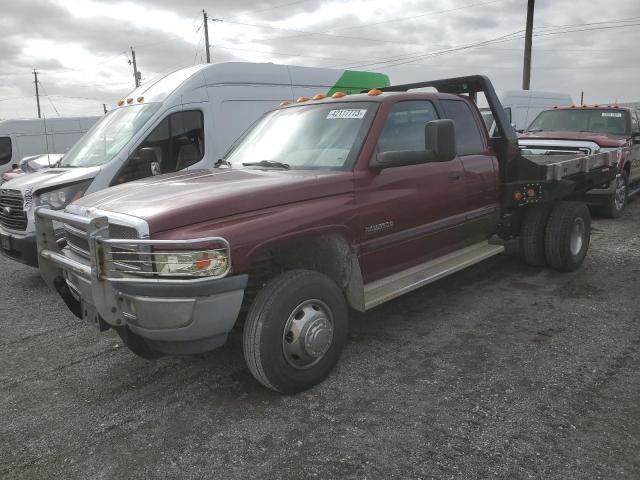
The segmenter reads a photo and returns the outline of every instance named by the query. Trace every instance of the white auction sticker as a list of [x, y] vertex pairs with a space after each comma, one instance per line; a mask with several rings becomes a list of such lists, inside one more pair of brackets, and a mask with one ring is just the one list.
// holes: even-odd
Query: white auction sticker
[[619, 118], [622, 117], [622, 113], [620, 112], [602, 112], [601, 116], [604, 117], [615, 117]]
[[365, 109], [342, 109], [338, 110], [331, 110], [327, 115], [326, 119], [360, 119], [364, 118], [367, 110]]

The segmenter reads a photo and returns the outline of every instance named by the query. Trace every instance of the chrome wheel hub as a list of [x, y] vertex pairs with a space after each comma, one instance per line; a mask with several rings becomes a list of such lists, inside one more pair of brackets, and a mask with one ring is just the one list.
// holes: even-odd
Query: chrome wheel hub
[[620, 210], [624, 207], [626, 200], [626, 187], [623, 175], [618, 174], [616, 178], [616, 184], [614, 198], [614, 202], [616, 210]]
[[294, 309], [286, 322], [282, 337], [283, 352], [287, 362], [296, 368], [303, 369], [313, 366], [321, 360], [330, 348], [333, 340], [333, 318], [330, 310], [324, 302], [315, 299], [303, 302]]
[[583, 219], [578, 217], [574, 221], [573, 227], [571, 232], [570, 245], [571, 254], [575, 256], [579, 254], [582, 248], [584, 242], [585, 226]]

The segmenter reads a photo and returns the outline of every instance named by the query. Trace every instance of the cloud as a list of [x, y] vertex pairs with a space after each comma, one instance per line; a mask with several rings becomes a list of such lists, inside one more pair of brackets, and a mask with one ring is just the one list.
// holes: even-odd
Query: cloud
[[[260, 1], [140, 0], [133, 2], [114, 0], [25, 0], [4, 3], [0, 26], [0, 117], [35, 115], [32, 68], [37, 68], [45, 90], [60, 112], [66, 115], [102, 112], [102, 102], [112, 105], [133, 87], [129, 47], [134, 46], [143, 81], [172, 69], [200, 62], [205, 58], [201, 14], [203, 6], [211, 18], [224, 20], [209, 23], [213, 61], [244, 60], [342, 68], [351, 67], [382, 71], [398, 83], [473, 73], [489, 74], [499, 90], [516, 89], [521, 85], [523, 40], [521, 33], [494, 43], [469, 48], [465, 47], [525, 29], [525, 0], [436, 0], [429, 2], [410, 0], [383, 1], [379, 0], [264, 0]], [[640, 18], [640, 5], [636, 0], [559, 2], [550, 0], [536, 1], [532, 88], [571, 93], [576, 101], [583, 90], [588, 101], [640, 100], [640, 72], [639, 25], [622, 27], [569, 33], [553, 27], [559, 25], [593, 24], [583, 29], [598, 27], [597, 21]], [[48, 115], [56, 115], [48, 100], [42, 104]]]

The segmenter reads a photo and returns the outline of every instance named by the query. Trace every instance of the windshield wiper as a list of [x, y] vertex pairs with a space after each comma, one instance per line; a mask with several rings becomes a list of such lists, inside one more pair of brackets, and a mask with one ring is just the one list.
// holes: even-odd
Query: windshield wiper
[[285, 163], [269, 160], [262, 160], [258, 162], [245, 162], [241, 164], [244, 166], [258, 166], [268, 168], [276, 168], [289, 169], [290, 165]]
[[231, 167], [232, 165], [230, 162], [222, 158], [219, 158], [214, 165], [214, 168], [218, 168], [223, 165]]

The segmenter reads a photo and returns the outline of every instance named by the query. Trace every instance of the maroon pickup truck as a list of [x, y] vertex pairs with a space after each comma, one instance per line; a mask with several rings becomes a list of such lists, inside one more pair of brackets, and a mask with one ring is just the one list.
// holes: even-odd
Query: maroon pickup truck
[[[517, 138], [487, 77], [473, 76], [382, 88], [358, 95], [305, 98], [267, 114], [238, 141], [212, 171], [201, 170], [141, 180], [88, 195], [60, 211], [39, 208], [36, 213], [41, 274], [77, 316], [94, 323], [101, 330], [114, 329], [132, 351], [148, 359], [163, 354], [193, 354], [222, 346], [234, 324], [243, 325], [243, 351], [250, 371], [263, 385], [283, 393], [294, 393], [311, 387], [329, 375], [346, 343], [349, 308], [364, 311], [503, 251], [504, 247], [491, 239], [520, 237], [523, 259], [533, 265], [569, 271], [579, 268], [586, 256], [590, 237], [590, 216], [586, 205], [573, 199], [615, 178], [615, 156], [606, 153], [551, 161], [538, 155], [535, 161], [518, 154]], [[490, 139], [474, 100], [483, 92], [496, 118], [499, 135]], [[53, 221], [64, 223], [67, 243], [61, 250], [56, 241]], [[410, 92], [425, 87], [434, 87], [439, 93]]]
[[598, 105], [588, 106], [577, 106], [557, 107], [541, 112], [520, 137], [519, 143], [524, 152], [531, 155], [561, 155], [565, 154], [574, 155], [578, 152], [589, 154], [599, 152], [615, 152], [618, 157], [618, 172], [615, 180], [600, 188], [591, 190], [586, 197], [587, 203], [595, 207], [603, 215], [615, 219], [622, 215], [630, 196], [640, 192], [640, 115], [636, 110], [615, 105]]

